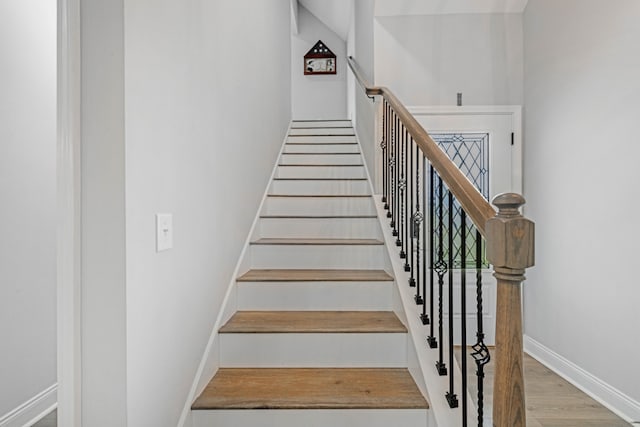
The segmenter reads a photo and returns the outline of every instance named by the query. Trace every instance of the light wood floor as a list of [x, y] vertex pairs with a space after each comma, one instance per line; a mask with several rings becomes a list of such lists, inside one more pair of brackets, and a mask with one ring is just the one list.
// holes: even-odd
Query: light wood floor
[[[530, 356], [525, 354], [524, 363], [527, 427], [628, 427], [631, 426], [594, 400]], [[494, 364], [492, 360], [485, 368], [485, 380], [484, 384], [485, 398], [485, 410], [490, 414], [492, 401]], [[476, 396], [477, 392], [475, 370], [475, 362], [468, 354], [468, 382], [471, 395]], [[459, 347], [456, 352], [456, 358], [460, 364], [461, 357]]]

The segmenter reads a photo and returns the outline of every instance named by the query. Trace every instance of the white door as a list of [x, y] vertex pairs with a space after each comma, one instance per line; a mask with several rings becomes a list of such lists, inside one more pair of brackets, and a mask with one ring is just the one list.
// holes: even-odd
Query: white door
[[[521, 107], [470, 107], [441, 106], [437, 107], [410, 107], [409, 110], [423, 127], [476, 186], [483, 195], [490, 201], [498, 194], [505, 192], [522, 192], [521, 165]], [[486, 345], [493, 345], [495, 338], [496, 297], [496, 283], [491, 270], [487, 268], [482, 273], [483, 289], [483, 314], [485, 341]], [[475, 317], [475, 272], [469, 269], [466, 289], [467, 301], [467, 325], [473, 324]], [[457, 322], [462, 315], [458, 305], [461, 294], [461, 285], [459, 276], [455, 275], [453, 290], [454, 300], [454, 316]], [[474, 328], [467, 328], [467, 343], [474, 343], [476, 339]], [[454, 342], [460, 343], [459, 331], [456, 327]], [[448, 298], [446, 290], [444, 300]]]
[[514, 107], [414, 107], [409, 109], [418, 121], [464, 172], [472, 182], [479, 184], [484, 180], [480, 175], [486, 174], [484, 188], [478, 188], [490, 201], [498, 194], [506, 192], [522, 192], [520, 120], [520, 106]]

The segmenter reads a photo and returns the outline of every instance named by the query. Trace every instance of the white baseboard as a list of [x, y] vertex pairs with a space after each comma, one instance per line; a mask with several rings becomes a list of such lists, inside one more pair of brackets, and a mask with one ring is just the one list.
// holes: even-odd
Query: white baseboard
[[640, 425], [640, 403], [563, 357], [532, 338], [524, 335], [524, 351], [556, 373], [626, 421], [635, 425]]
[[30, 427], [58, 406], [57, 405], [57, 384], [54, 384], [29, 400], [0, 418], [0, 427]]

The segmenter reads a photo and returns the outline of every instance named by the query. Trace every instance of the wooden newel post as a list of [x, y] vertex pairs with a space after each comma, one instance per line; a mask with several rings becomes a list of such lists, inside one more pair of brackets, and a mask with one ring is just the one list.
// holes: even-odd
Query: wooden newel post
[[497, 427], [522, 427], [526, 426], [523, 368], [523, 340], [521, 298], [521, 284], [525, 279], [525, 269], [534, 265], [534, 223], [521, 215], [519, 208], [526, 203], [521, 195], [513, 193], [504, 193], [495, 197], [492, 203], [498, 207], [498, 214], [486, 222], [487, 259], [494, 266], [494, 275], [497, 280], [497, 306], [495, 368], [493, 406], [493, 425]]

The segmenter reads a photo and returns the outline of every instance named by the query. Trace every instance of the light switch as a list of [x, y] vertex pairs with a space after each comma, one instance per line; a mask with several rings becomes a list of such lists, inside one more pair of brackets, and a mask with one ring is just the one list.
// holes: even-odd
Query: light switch
[[156, 248], [157, 252], [164, 251], [173, 248], [173, 235], [172, 214], [156, 214]]

